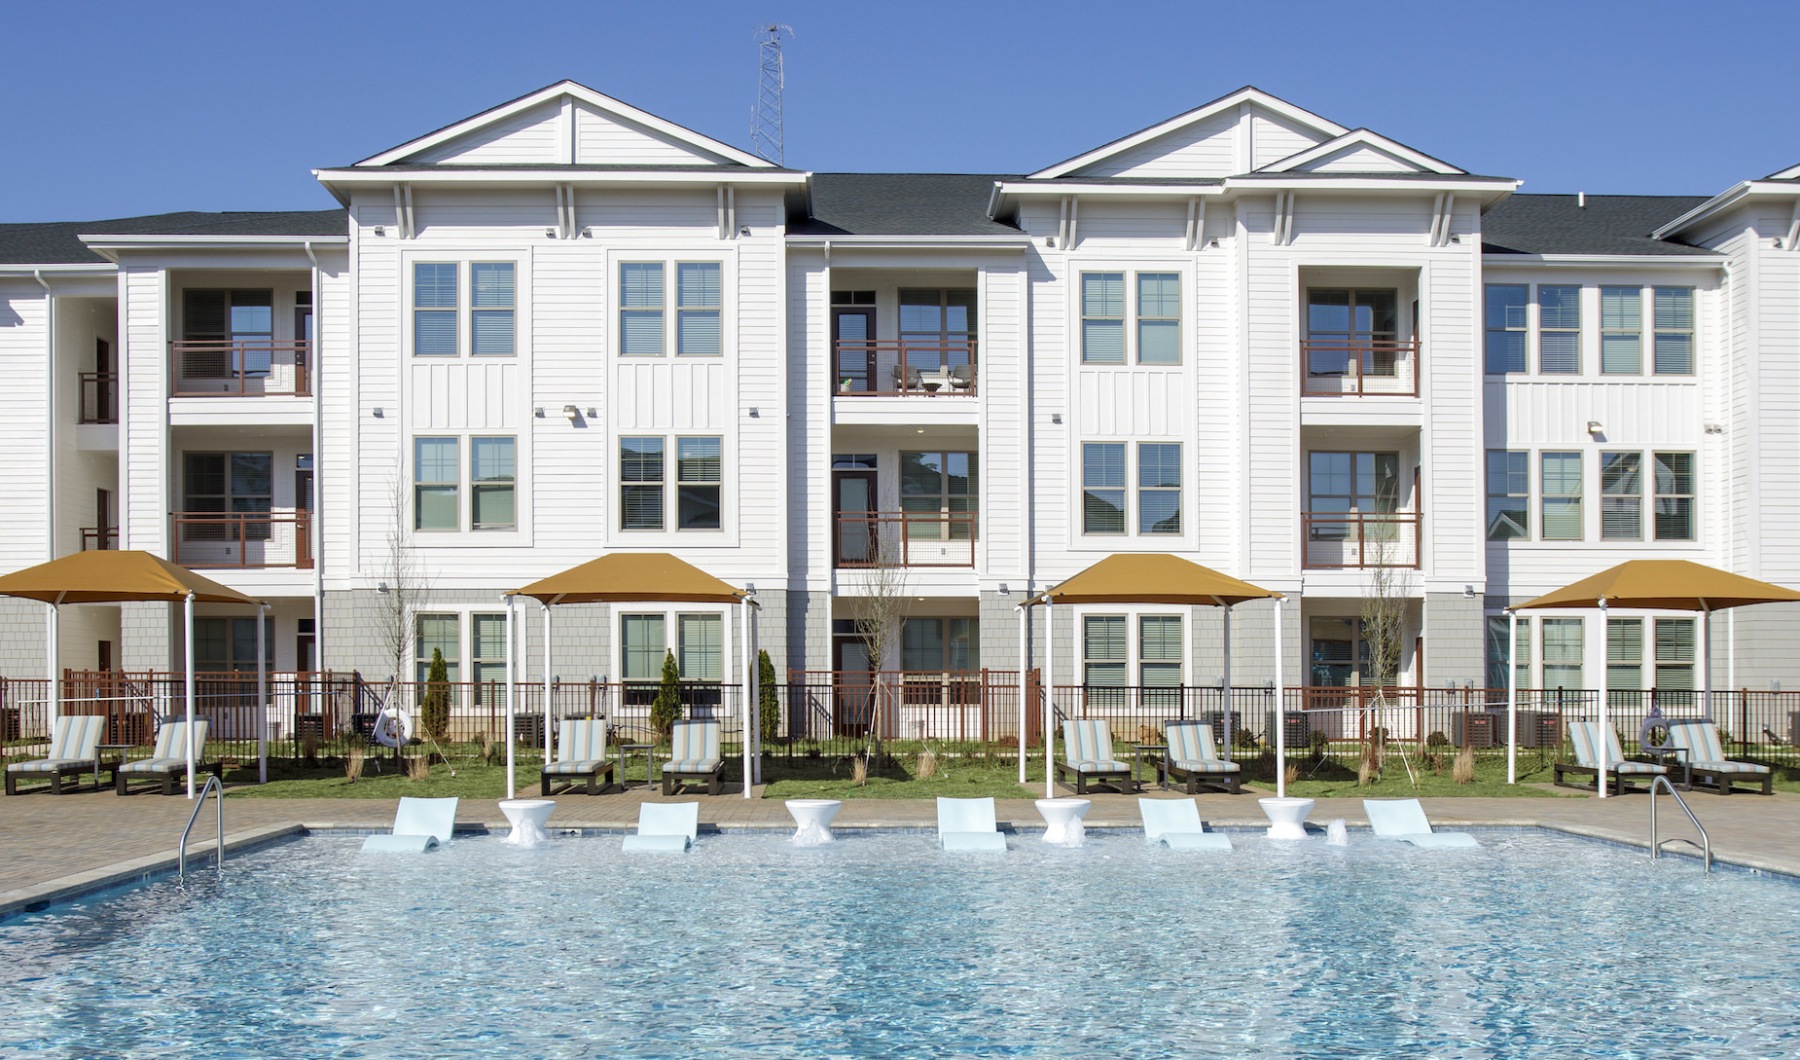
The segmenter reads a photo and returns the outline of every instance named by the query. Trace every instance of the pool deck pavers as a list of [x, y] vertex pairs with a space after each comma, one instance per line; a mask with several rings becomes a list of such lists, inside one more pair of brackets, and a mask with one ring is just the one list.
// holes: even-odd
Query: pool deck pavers
[[[108, 790], [59, 796], [37, 793], [0, 798], [0, 917], [173, 868], [179, 835], [194, 807], [186, 798], [144, 794], [121, 798]], [[1650, 799], [1639, 793], [1613, 798], [1426, 798], [1422, 801], [1436, 828], [1481, 827], [1545, 828], [1648, 848]], [[1686, 799], [1711, 836], [1715, 858], [1731, 864], [1800, 877], [1800, 794], [1779, 792], [1772, 796], [1689, 794]], [[741, 788], [720, 796], [663, 796], [638, 788], [597, 796], [559, 794], [550, 829], [629, 830], [643, 801], [699, 801], [702, 828], [788, 831], [794, 826], [781, 801], [742, 797]], [[321, 830], [386, 830], [394, 819], [394, 800], [250, 798], [227, 795], [225, 806], [226, 851], [293, 834]], [[936, 823], [934, 800], [845, 800], [834, 829], [932, 829]], [[1261, 830], [1267, 823], [1256, 800], [1263, 793], [1247, 790], [1243, 795], [1198, 795], [1202, 817], [1211, 828]], [[1142, 795], [1089, 794], [1088, 828], [1137, 830], [1142, 824], [1133, 802], [1146, 797], [1182, 797], [1177, 793], [1151, 790]], [[507, 825], [494, 800], [464, 800], [458, 810], [458, 828], [505, 832]], [[1353, 829], [1367, 826], [1359, 798], [1319, 799], [1308, 821], [1316, 827], [1340, 817]], [[1032, 799], [1002, 799], [997, 802], [998, 820], [1028, 834], [1043, 827]], [[211, 863], [217, 817], [210, 803], [195, 825], [188, 852], [190, 866]], [[1658, 798], [1662, 837], [1694, 836], [1674, 800]]]

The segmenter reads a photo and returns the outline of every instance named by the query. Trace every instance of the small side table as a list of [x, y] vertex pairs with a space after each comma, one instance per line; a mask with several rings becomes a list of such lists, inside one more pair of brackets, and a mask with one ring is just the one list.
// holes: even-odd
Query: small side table
[[[644, 743], [629, 743], [620, 745], [620, 750], [622, 757], [627, 759], [636, 753], [643, 753], [646, 769], [646, 778], [645, 785], [647, 789], [653, 787], [655, 782], [652, 767], [652, 755], [655, 745]], [[622, 781], [621, 787], [625, 786]]]
[[1167, 790], [1167, 757], [1168, 747], [1164, 744], [1134, 744], [1134, 758], [1133, 781], [1141, 791], [1142, 783], [1140, 778], [1142, 759], [1145, 752], [1159, 752], [1162, 757], [1157, 769], [1158, 775], [1157, 781], [1160, 789]]
[[[94, 781], [96, 790], [100, 790], [100, 774], [103, 768], [111, 768], [124, 763], [128, 752], [138, 745], [134, 743], [112, 744], [103, 743], [98, 745]], [[109, 762], [108, 752], [113, 752]], [[185, 748], [183, 754], [185, 758]]]
[[1642, 756], [1670, 767], [1670, 781], [1674, 782], [1673, 774], [1675, 767], [1679, 767], [1682, 776], [1681, 789], [1685, 791], [1692, 791], [1691, 765], [1688, 758], [1687, 747], [1668, 746], [1660, 749], [1645, 749]]

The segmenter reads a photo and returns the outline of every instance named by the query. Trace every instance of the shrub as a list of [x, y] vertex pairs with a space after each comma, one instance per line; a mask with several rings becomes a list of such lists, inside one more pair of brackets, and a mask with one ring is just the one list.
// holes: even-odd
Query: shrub
[[435, 740], [442, 740], [446, 738], [449, 726], [450, 710], [450, 691], [448, 681], [447, 665], [440, 648], [433, 647], [427, 678], [427, 688], [420, 706], [420, 724], [425, 734]]
[[680, 678], [679, 669], [672, 651], [667, 651], [656, 696], [651, 706], [649, 719], [659, 738], [668, 736], [672, 729], [673, 723], [680, 718], [682, 712]]
[[776, 687], [776, 671], [767, 650], [758, 649], [758, 690], [759, 734], [764, 745], [779, 740], [780, 726], [780, 701]]

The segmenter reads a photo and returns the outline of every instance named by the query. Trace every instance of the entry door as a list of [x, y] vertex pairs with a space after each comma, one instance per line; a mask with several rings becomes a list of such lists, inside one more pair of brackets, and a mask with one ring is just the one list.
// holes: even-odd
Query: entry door
[[82, 422], [117, 423], [117, 411], [115, 401], [115, 364], [111, 344], [105, 338], [97, 338], [95, 349], [95, 398], [94, 419]]
[[832, 335], [835, 358], [835, 375], [832, 381], [834, 391], [854, 393], [870, 393], [880, 389], [877, 373], [875, 338], [875, 310], [871, 307], [859, 308], [837, 308], [833, 310]]
[[871, 470], [833, 472], [834, 520], [837, 528], [835, 536], [835, 565], [839, 567], [867, 567], [878, 559], [879, 524], [877, 518], [876, 472]]
[[843, 736], [862, 736], [867, 734], [872, 723], [874, 687], [874, 668], [870, 662], [866, 642], [859, 637], [841, 637], [834, 638], [834, 726], [837, 734]]

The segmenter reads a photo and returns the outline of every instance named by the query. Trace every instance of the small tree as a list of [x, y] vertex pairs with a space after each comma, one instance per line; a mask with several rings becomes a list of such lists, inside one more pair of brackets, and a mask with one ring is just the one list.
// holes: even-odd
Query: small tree
[[870, 564], [863, 583], [864, 592], [854, 622], [857, 635], [864, 642], [874, 677], [864, 763], [867, 768], [875, 767], [882, 754], [881, 735], [888, 699], [897, 695], [898, 689], [889, 687], [890, 677], [882, 667], [890, 651], [900, 643], [910, 603], [907, 574], [899, 538], [905, 529], [881, 524], [871, 544]]
[[759, 735], [762, 743], [767, 744], [780, 738], [780, 703], [776, 685], [776, 672], [771, 658], [765, 649], [758, 649], [758, 680]]
[[667, 651], [665, 657], [658, 690], [650, 711], [650, 723], [659, 738], [666, 736], [672, 731], [673, 723], [680, 718], [682, 711], [680, 675], [678, 666], [672, 651]]
[[447, 668], [441, 649], [434, 647], [427, 677], [427, 688], [420, 707], [421, 726], [427, 736], [436, 741], [442, 741], [447, 737], [450, 714], [450, 693]]

